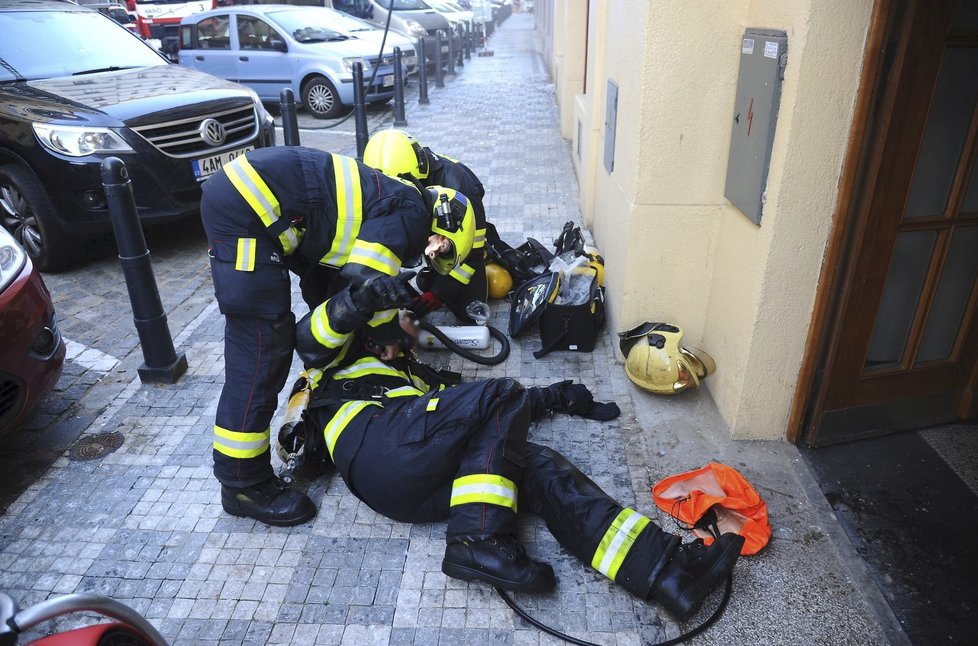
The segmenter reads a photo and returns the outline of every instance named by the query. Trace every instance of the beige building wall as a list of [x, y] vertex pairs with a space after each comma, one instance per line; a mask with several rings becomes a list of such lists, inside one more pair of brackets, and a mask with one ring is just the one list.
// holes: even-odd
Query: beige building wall
[[[611, 333], [648, 320], [664, 320], [682, 325], [689, 344], [705, 349], [716, 358], [719, 371], [705, 382], [735, 438], [783, 438], [812, 312], [817, 283], [834, 210], [860, 74], [873, 0], [536, 0], [547, 7], [539, 28], [556, 42], [587, 5], [587, 89], [569, 101], [559, 92], [562, 125], [569, 117], [583, 215], [606, 259]], [[723, 198], [742, 35], [747, 26], [787, 31], [788, 55], [761, 224], [756, 225]], [[619, 86], [615, 169], [609, 175], [603, 165], [605, 103], [609, 78]], [[562, 65], [550, 67], [558, 75], [567, 73], [566, 52], [575, 46], [564, 39]]]

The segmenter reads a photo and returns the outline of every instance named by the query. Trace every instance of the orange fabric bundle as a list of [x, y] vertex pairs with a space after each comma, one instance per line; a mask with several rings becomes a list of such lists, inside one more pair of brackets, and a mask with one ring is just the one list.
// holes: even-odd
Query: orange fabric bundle
[[712, 534], [696, 525], [713, 508], [720, 533], [735, 532], [746, 538], [740, 555], [751, 555], [757, 553], [768, 543], [771, 533], [766, 504], [747, 481], [736, 469], [720, 463], [712, 462], [702, 468], [668, 477], [657, 483], [652, 489], [654, 500], [658, 508], [682, 522], [709, 546], [713, 540]]

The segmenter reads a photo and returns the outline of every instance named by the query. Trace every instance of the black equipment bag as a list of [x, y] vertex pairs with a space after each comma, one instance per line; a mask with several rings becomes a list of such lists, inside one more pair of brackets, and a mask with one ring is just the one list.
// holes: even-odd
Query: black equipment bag
[[534, 357], [540, 358], [554, 350], [565, 350], [581, 352], [592, 352], [600, 332], [603, 328], [605, 321], [604, 287], [598, 287], [596, 274], [592, 279], [590, 287], [590, 296], [587, 302], [575, 305], [567, 305], [548, 302], [544, 307], [539, 319], [539, 330], [543, 347], [534, 353]]
[[515, 285], [521, 284], [545, 272], [553, 259], [553, 255], [543, 244], [532, 238], [528, 238], [526, 242], [515, 249], [500, 238], [493, 223], [487, 223], [486, 246], [487, 260], [497, 263], [508, 271], [512, 277]]

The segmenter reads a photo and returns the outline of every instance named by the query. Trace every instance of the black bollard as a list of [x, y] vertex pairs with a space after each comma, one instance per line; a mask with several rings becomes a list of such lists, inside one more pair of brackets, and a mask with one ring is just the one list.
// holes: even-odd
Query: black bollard
[[429, 104], [428, 94], [427, 67], [427, 59], [425, 51], [426, 43], [424, 36], [418, 40], [418, 50], [419, 62], [418, 66], [419, 96], [418, 100], [419, 104]]
[[362, 161], [363, 154], [368, 140], [368, 134], [365, 105], [365, 95], [363, 71], [363, 67], [361, 63], [357, 62], [353, 64], [354, 100], [354, 115], [356, 131], [357, 155], [357, 159]]
[[456, 73], [455, 66], [455, 61], [454, 30], [450, 28], [446, 33], [448, 40], [448, 71], [447, 69], [448, 74], [453, 75]]
[[456, 56], [456, 67], [464, 67], [465, 40], [464, 33], [464, 28], [462, 23], [459, 23], [455, 31], [459, 39], [459, 45]]
[[108, 157], [101, 164], [102, 182], [129, 295], [135, 325], [143, 352], [144, 363], [137, 371], [143, 383], [175, 383], [187, 370], [187, 359], [183, 353], [177, 356], [170, 334], [153, 273], [150, 256], [138, 217], [127, 168], [120, 158]]
[[401, 51], [399, 47], [394, 47], [394, 93], [393, 116], [393, 123], [394, 127], [403, 127], [408, 126], [405, 115], [405, 107], [404, 103], [402, 57]]
[[441, 30], [436, 30], [435, 43], [435, 88], [444, 88], [444, 81], [442, 65], [442, 53], [441, 49], [442, 45], [442, 34]]
[[280, 93], [280, 105], [285, 146], [300, 146], [300, 141], [297, 120], [296, 108], [293, 91], [289, 88], [283, 88]]

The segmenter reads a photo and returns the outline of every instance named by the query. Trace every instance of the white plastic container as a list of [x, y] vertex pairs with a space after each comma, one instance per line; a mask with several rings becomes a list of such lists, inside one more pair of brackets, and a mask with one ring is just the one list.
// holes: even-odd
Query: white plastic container
[[[439, 330], [460, 347], [468, 350], [477, 349], [485, 349], [489, 347], [491, 338], [488, 328], [484, 326], [438, 326]], [[418, 340], [418, 347], [424, 349], [446, 349], [445, 345], [431, 333], [421, 329]]]

